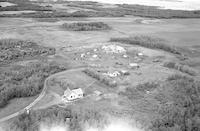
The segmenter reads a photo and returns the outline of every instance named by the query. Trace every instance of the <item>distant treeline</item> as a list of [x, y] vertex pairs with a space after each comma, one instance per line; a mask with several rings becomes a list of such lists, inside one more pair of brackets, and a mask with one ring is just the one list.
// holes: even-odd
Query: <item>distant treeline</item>
[[0, 69], [0, 107], [3, 107], [7, 105], [9, 101], [15, 98], [19, 98], [26, 97], [34, 96], [38, 94], [42, 91], [45, 78], [52, 74], [65, 70], [65, 68], [58, 65], [54, 63], [49, 63], [44, 61], [41, 61], [37, 62], [25, 65], [14, 65], [10, 67]]
[[110, 42], [119, 42], [133, 45], [137, 45], [142, 46], [148, 48], [154, 49], [158, 49], [169, 52], [175, 54], [181, 55], [181, 52], [177, 49], [179, 48], [168, 44], [167, 44], [165, 40], [160, 38], [154, 38], [147, 36], [135, 36], [133, 37], [117, 38], [111, 38]]
[[126, 12], [126, 14], [144, 17], [159, 18], [168, 18], [166, 19], [175, 18], [200, 18], [200, 10], [192, 11], [175, 10], [165, 9], [158, 9], [157, 7], [151, 6], [135, 5], [134, 5], [123, 4], [118, 6], [121, 8]]
[[[81, 8], [84, 10], [73, 12], [74, 13], [62, 12], [58, 12], [55, 10], [50, 6], [40, 6], [39, 3], [32, 2], [24, 0], [9, 0], [6, 2], [11, 2], [17, 4], [16, 6], [2, 7], [1, 6], [0, 11], [16, 11], [29, 10], [38, 11], [34, 13], [30, 13], [24, 14], [26, 13], [18, 14], [8, 14], [0, 15], [0, 17], [26, 17], [41, 18], [45, 18], [66, 17], [123, 17], [127, 15], [136, 16], [146, 17], [155, 18], [168, 18], [166, 19], [175, 18], [200, 18], [200, 12], [199, 10], [193, 11], [173, 10], [167, 9], [158, 9], [157, 7], [151, 6], [136, 5], [120, 4], [116, 5], [116, 7], [106, 8], [102, 7], [102, 5], [96, 2], [82, 1], [57, 1], [56, 3], [64, 4], [64, 3], [68, 5], [70, 7], [76, 7]], [[86, 11], [83, 9], [90, 9], [90, 11]], [[51, 12], [46, 12], [46, 11], [50, 11]]]
[[12, 63], [10, 62], [21, 60], [19, 59], [29, 58], [37, 56], [46, 55], [51, 55], [55, 54], [55, 49], [53, 48], [46, 47], [40, 46], [35, 43], [30, 41], [26, 41], [17, 39], [0, 39], [0, 51], [1, 49], [0, 56], [0, 65], [5, 64]]

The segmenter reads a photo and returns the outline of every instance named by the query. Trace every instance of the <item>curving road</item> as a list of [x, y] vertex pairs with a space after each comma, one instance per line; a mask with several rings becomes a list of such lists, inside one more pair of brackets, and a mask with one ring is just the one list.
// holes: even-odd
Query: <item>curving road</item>
[[52, 75], [47, 78], [46, 79], [44, 83], [44, 87], [42, 91], [38, 97], [31, 103], [29, 105], [22, 109], [17, 112], [5, 117], [0, 119], [0, 123], [4, 122], [10, 119], [22, 114], [27, 110], [29, 110], [43, 98], [47, 90], [48, 85], [47, 87], [48, 80], [49, 80], [54, 77], [67, 73], [69, 73], [75, 71], [82, 70], [86, 67], [79, 67], [75, 68], [61, 72], [57, 73]]

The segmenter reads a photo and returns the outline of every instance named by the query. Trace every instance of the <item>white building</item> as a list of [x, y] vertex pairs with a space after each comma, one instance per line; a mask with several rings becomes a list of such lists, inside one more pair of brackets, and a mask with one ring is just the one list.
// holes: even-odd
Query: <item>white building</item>
[[132, 68], [139, 68], [140, 67], [138, 63], [129, 63], [129, 66]]
[[65, 101], [73, 101], [74, 100], [83, 98], [83, 94], [84, 94], [82, 89], [80, 88], [72, 90], [68, 89], [64, 92], [63, 99]]
[[112, 72], [114, 73], [109, 72], [105, 73], [102, 74], [108, 76], [112, 78], [119, 76], [121, 74], [117, 71]]

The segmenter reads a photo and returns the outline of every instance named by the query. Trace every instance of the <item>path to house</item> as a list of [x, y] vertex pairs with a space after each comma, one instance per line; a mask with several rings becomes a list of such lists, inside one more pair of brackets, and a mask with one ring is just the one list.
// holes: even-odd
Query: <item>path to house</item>
[[27, 110], [29, 110], [43, 98], [47, 90], [48, 85], [47, 87], [48, 80], [49, 80], [54, 77], [67, 73], [69, 73], [75, 71], [82, 70], [86, 67], [79, 67], [75, 68], [61, 72], [57, 73], [52, 75], [47, 78], [46, 79], [44, 83], [44, 87], [42, 91], [38, 97], [31, 103], [26, 107], [22, 109], [17, 112], [12, 114], [0, 119], [0, 123], [4, 122], [21, 114], [22, 114]]

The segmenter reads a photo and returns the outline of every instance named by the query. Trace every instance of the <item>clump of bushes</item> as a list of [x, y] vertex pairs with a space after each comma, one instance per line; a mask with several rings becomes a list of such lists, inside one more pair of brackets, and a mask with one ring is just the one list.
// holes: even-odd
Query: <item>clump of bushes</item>
[[0, 64], [5, 64], [13, 62], [11, 61], [16, 61], [21, 59], [34, 57], [36, 56], [47, 55], [51, 55], [55, 54], [55, 49], [53, 48], [46, 47], [40, 46], [35, 43], [30, 41], [26, 41], [17, 39], [0, 39], [0, 51], [1, 49], [0, 56]]
[[135, 37], [119, 38], [111, 38], [111, 40], [109, 41], [114, 42], [120, 42], [129, 44], [142, 46], [147, 48], [156, 49], [160, 49], [174, 54], [178, 54], [180, 55], [182, 54], [178, 51], [177, 47], [168, 45], [165, 40], [158, 38], [154, 38], [146, 36], [135, 36]]
[[24, 66], [18, 65], [14, 65], [10, 67], [2, 69], [0, 69], [0, 107], [3, 107], [7, 105], [9, 101], [10, 100], [15, 98], [28, 97], [34, 96], [38, 94], [42, 91], [44, 82], [47, 77], [52, 74], [65, 70], [65, 68], [58, 65], [54, 63], [50, 63], [42, 61], [38, 62], [37, 62], [29, 64]]
[[184, 73], [186, 73], [192, 76], [196, 76], [197, 75], [197, 71], [194, 69], [186, 65], [180, 64], [175, 62], [169, 61], [170, 62], [165, 62], [164, 65], [164, 67], [175, 69]]
[[96, 79], [101, 82], [110, 87], [116, 87], [117, 86], [117, 82], [112, 80], [112, 79], [105, 76], [102, 76], [101, 74], [94, 70], [90, 69], [86, 69], [82, 71], [84, 72], [84, 73], [91, 77]]
[[80, 22], [76, 23], [64, 23], [62, 26], [63, 28], [68, 30], [75, 31], [94, 31], [105, 30], [109, 30], [110, 28], [108, 25], [102, 22], [91, 22], [89, 23]]

